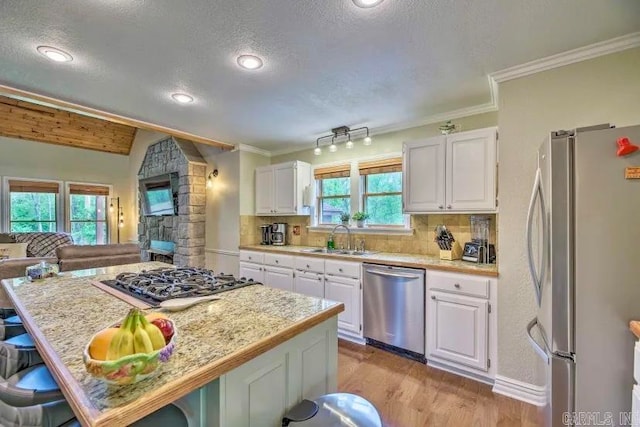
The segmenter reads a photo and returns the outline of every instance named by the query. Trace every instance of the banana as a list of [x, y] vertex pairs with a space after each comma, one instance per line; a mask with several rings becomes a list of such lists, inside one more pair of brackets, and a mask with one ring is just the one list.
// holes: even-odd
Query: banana
[[163, 335], [159, 328], [153, 324], [148, 321], [143, 315], [140, 315], [140, 319], [141, 325], [147, 333], [151, 341], [154, 350], [158, 350], [166, 346], [165, 340]]
[[139, 311], [135, 317], [134, 324], [133, 341], [134, 349], [135, 353], [150, 353], [154, 350], [152, 342], [148, 334], [142, 325], [140, 319], [142, 317]]
[[110, 343], [107, 351], [106, 360], [116, 360], [122, 357], [133, 353], [133, 335], [131, 331], [132, 323], [135, 319], [136, 310], [132, 309], [121, 325], [119, 331], [115, 334]]

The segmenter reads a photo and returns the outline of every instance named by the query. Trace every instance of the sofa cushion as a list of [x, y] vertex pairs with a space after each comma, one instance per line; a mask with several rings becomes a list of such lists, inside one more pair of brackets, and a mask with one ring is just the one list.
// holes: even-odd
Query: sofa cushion
[[13, 258], [23, 258], [27, 256], [27, 243], [0, 243], [0, 259]]
[[16, 241], [14, 237], [10, 234], [6, 233], [0, 233], [0, 243], [15, 243]]
[[11, 236], [15, 238], [16, 242], [23, 243], [28, 243], [27, 250], [27, 257], [56, 257], [56, 248], [71, 245], [73, 245], [73, 239], [70, 235], [65, 233], [43, 232], [31, 232], [27, 233], [12, 233]]

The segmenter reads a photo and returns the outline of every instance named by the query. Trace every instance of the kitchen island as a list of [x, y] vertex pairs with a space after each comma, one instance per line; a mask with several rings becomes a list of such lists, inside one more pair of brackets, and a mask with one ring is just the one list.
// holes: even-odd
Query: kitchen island
[[63, 273], [58, 277], [38, 282], [29, 282], [24, 279], [3, 280], [2, 285], [79, 420], [86, 426], [125, 426], [172, 402], [187, 414], [190, 426], [225, 426], [278, 425], [283, 412], [303, 399], [335, 391], [337, 370], [337, 315], [344, 309], [342, 304], [301, 295], [259, 285], [249, 286], [220, 294], [221, 300], [198, 305], [183, 311], [169, 314], [177, 326], [177, 346], [173, 355], [154, 377], [126, 386], [109, 386], [86, 373], [81, 354], [94, 333], [121, 320], [131, 308], [129, 304], [93, 285], [96, 281], [113, 278], [121, 272], [137, 272], [167, 266], [161, 263], [143, 263]]

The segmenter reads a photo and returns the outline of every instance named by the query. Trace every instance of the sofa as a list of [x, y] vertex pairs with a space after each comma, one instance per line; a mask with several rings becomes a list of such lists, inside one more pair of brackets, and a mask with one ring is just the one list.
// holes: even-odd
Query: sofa
[[60, 272], [103, 267], [115, 265], [121, 265], [141, 262], [141, 254], [138, 244], [108, 244], [106, 245], [74, 245], [58, 247], [56, 252]]
[[26, 267], [45, 261], [52, 263], [57, 263], [56, 248], [73, 245], [73, 238], [68, 233], [42, 232], [34, 232], [32, 233], [0, 233], [0, 243], [26, 243], [26, 257], [22, 258], [12, 258], [0, 260], [0, 280], [8, 278], [20, 277], [24, 277]]

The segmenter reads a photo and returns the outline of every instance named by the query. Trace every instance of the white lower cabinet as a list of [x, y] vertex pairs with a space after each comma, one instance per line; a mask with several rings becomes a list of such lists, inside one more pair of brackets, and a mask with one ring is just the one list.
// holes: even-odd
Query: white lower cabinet
[[338, 328], [344, 331], [357, 335], [361, 335], [362, 331], [361, 312], [361, 292], [359, 279], [347, 278], [335, 276], [326, 276], [325, 281], [325, 298], [331, 300], [344, 303], [345, 309], [338, 317]]
[[264, 283], [264, 270], [262, 264], [258, 264], [245, 262], [240, 261], [239, 266], [239, 274], [240, 278], [244, 278], [251, 279], [257, 282]]
[[490, 362], [497, 357], [497, 347], [496, 343], [497, 327], [495, 304], [497, 297], [497, 279], [474, 275], [427, 270], [426, 283], [427, 287], [426, 300], [426, 356], [428, 364], [485, 381], [491, 381], [495, 376], [496, 367]]
[[482, 370], [486, 371], [489, 369], [488, 362], [488, 301], [477, 298], [458, 295], [453, 295], [435, 291], [429, 291], [427, 300], [428, 304], [427, 329], [427, 357], [434, 356]]
[[264, 266], [264, 279], [263, 283], [264, 285], [289, 291], [294, 291], [294, 277], [293, 270], [289, 268], [282, 268], [278, 267]]
[[257, 357], [236, 368], [219, 378], [218, 389], [214, 388], [209, 399], [219, 396], [220, 406], [210, 405], [205, 409], [209, 413], [207, 425], [247, 427], [280, 426], [285, 412], [303, 399], [313, 399], [325, 394], [335, 392], [337, 388], [337, 349], [336, 322], [333, 318]]
[[294, 285], [294, 291], [302, 294], [319, 298], [325, 298], [325, 292], [324, 275], [321, 273], [314, 273], [299, 271], [299, 270], [295, 272]]

